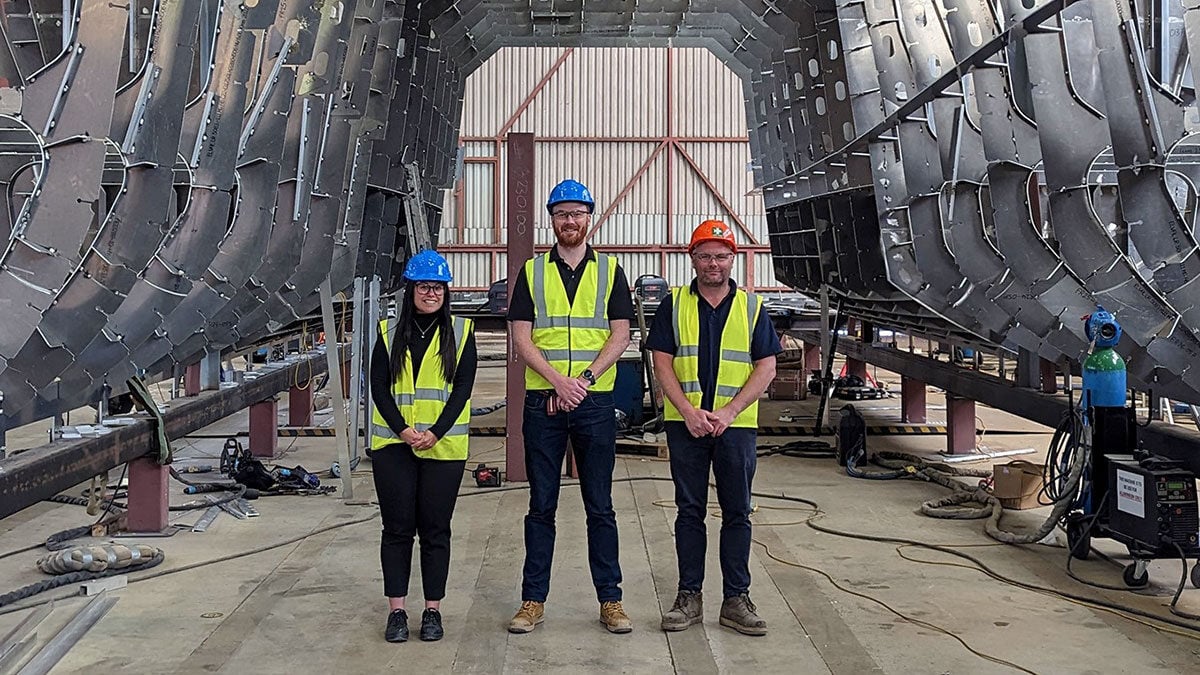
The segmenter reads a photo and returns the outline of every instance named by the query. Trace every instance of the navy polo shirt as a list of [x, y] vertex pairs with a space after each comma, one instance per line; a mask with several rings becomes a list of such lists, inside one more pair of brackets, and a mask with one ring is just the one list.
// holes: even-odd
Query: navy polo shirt
[[[716, 375], [720, 360], [720, 338], [728, 318], [737, 286], [734, 280], [729, 280], [730, 291], [717, 307], [713, 307], [701, 297], [699, 304], [699, 380], [702, 392], [701, 410], [713, 411]], [[646, 348], [675, 355], [677, 351], [673, 327], [673, 298], [663, 299], [656, 313], [644, 342]], [[765, 308], [760, 312], [752, 332], [750, 351], [752, 362], [779, 354], [783, 349]], [[694, 279], [691, 284], [692, 293], [698, 293], [698, 283]]]

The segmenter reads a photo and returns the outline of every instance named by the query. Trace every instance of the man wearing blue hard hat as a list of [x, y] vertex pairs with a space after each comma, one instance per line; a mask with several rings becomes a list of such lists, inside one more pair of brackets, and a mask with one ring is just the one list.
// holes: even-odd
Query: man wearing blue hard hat
[[526, 552], [523, 572], [522, 605], [509, 624], [510, 633], [529, 633], [543, 620], [555, 542], [555, 518], [560, 486], [560, 472], [569, 437], [579, 473], [587, 529], [589, 566], [600, 607], [600, 620], [611, 633], [629, 633], [633, 626], [623, 609], [616, 520], [610, 493], [615, 459], [616, 423], [612, 393], [615, 381], [615, 364], [630, 342], [629, 329], [634, 312], [627, 278], [613, 255], [597, 254], [586, 242], [595, 203], [591, 193], [582, 183], [568, 178], [553, 188], [547, 203], [557, 243], [548, 252], [527, 261], [516, 280], [508, 312], [512, 342], [526, 364], [524, 415], [525, 460], [530, 489], [530, 505], [524, 532]]
[[382, 516], [381, 558], [385, 593], [390, 603], [384, 638], [390, 642], [404, 642], [409, 638], [406, 604], [415, 535], [419, 537], [424, 606], [419, 637], [425, 641], [438, 641], [443, 635], [440, 607], [445, 590], [450, 560], [450, 524], [467, 457], [471, 391], [475, 380], [477, 358], [472, 320], [451, 316], [448, 286], [453, 279], [446, 259], [434, 250], [421, 250], [408, 260], [404, 274], [405, 292], [396, 320], [382, 319], [371, 362], [371, 387], [374, 412], [369, 436], [374, 479]]

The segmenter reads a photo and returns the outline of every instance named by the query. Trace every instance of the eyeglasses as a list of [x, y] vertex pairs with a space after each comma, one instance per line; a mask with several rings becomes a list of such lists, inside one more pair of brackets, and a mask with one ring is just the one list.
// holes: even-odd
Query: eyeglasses
[[442, 295], [445, 290], [445, 286], [440, 284], [424, 283], [419, 283], [415, 285], [415, 292], [421, 294]]
[[584, 219], [590, 215], [590, 213], [584, 210], [575, 210], [573, 211], [561, 211], [552, 213], [553, 218], [560, 221]]
[[704, 263], [708, 263], [714, 261], [714, 260], [720, 263], [726, 263], [733, 259], [735, 254], [731, 253], [712, 254], [704, 253], [695, 253], [691, 256], [697, 261]]

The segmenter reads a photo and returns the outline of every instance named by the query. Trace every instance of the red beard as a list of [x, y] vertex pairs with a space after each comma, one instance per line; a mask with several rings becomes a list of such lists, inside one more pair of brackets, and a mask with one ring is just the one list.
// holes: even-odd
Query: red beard
[[588, 228], [581, 227], [571, 230], [564, 228], [556, 229], [557, 242], [561, 245], [567, 247], [576, 247], [585, 243]]

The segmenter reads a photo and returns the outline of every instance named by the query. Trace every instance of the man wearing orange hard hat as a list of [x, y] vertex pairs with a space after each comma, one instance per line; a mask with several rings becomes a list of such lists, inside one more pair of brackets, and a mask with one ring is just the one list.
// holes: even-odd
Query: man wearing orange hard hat
[[664, 394], [664, 416], [677, 509], [675, 532], [679, 577], [678, 592], [672, 608], [662, 616], [662, 630], [680, 631], [703, 620], [701, 591], [707, 542], [705, 522], [709, 471], [714, 475], [722, 521], [719, 548], [724, 591], [719, 623], [747, 635], [766, 635], [767, 628], [749, 597], [749, 574], [751, 491], [757, 456], [758, 401], [774, 377], [776, 356], [782, 349], [760, 297], [739, 288], [731, 276], [738, 249], [732, 230], [722, 221], [706, 220], [693, 232], [688, 249], [696, 275], [690, 285], [674, 289], [670, 301], [660, 304], [645, 344], [653, 352], [655, 373]]

